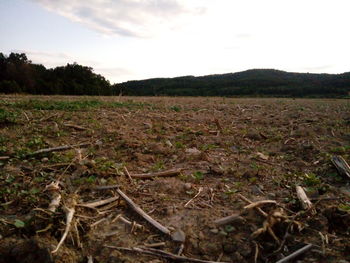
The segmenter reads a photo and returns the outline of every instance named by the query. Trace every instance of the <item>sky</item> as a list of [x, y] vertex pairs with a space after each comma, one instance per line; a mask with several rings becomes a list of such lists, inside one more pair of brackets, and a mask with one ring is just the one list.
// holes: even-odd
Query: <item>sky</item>
[[348, 14], [350, 7], [350, 0], [0, 0], [0, 52], [7, 54], [11, 52], [26, 53], [31, 62], [42, 64], [49, 68], [76, 62], [81, 65], [93, 67], [95, 73], [103, 75], [112, 83], [158, 77], [172, 77], [188, 75], [202, 75], [235, 72], [256, 68], [271, 68], [295, 72], [330, 73], [341, 73], [350, 71], [350, 36], [349, 32], [350, 18]]

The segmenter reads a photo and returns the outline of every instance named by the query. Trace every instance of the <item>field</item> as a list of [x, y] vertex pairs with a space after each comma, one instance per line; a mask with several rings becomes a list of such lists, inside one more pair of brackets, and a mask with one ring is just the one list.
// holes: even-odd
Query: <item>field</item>
[[[350, 179], [339, 175], [331, 161], [333, 156], [340, 156], [350, 162], [350, 102], [346, 100], [292, 99], [179, 98], [159, 97], [125, 97], [1, 96], [0, 106], [0, 262], [171, 262], [170, 258], [185, 262], [276, 262], [310, 243], [314, 246], [290, 262], [350, 262]], [[145, 220], [120, 193], [124, 193], [155, 221], [165, 228], [161, 231]], [[296, 186], [302, 186], [312, 203], [311, 207], [304, 209], [297, 195]], [[67, 238], [57, 246], [67, 229]], [[67, 214], [72, 216], [72, 221], [66, 225]], [[255, 208], [246, 207], [252, 201]], [[231, 216], [227, 222], [220, 219]]]

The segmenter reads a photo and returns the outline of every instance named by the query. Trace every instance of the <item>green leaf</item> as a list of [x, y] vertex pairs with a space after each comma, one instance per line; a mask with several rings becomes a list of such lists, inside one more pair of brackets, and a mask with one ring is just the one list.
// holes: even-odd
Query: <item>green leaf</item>
[[14, 223], [15, 227], [20, 228], [21, 228], [25, 227], [25, 223], [23, 221], [16, 219]]

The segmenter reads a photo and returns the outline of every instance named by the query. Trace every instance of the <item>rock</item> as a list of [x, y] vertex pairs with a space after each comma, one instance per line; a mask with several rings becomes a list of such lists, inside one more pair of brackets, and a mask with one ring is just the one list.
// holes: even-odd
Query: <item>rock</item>
[[173, 241], [179, 242], [183, 243], [185, 241], [186, 237], [185, 233], [180, 229], [176, 230], [171, 236]]
[[218, 233], [223, 236], [227, 236], [229, 234], [223, 230], [222, 230]]

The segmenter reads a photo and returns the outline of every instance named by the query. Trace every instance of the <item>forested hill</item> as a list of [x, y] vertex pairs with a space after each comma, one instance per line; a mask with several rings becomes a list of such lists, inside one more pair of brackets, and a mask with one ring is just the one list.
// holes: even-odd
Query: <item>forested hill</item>
[[350, 90], [350, 72], [341, 74], [324, 74], [290, 73], [282, 71], [266, 69], [257, 69], [234, 73], [196, 77], [190, 76], [171, 78], [160, 78], [126, 82], [112, 85], [101, 75], [94, 73], [92, 68], [73, 63], [47, 70], [43, 65], [32, 63], [24, 54], [12, 53], [7, 56], [0, 52], [0, 93], [50, 94], [75, 95], [115, 95], [156, 96], [160, 95], [175, 96], [272, 96], [295, 97], [313, 96], [318, 97], [348, 97]]
[[291, 73], [272, 69], [254, 69], [241, 72], [216, 75], [201, 76], [201, 77], [188, 76], [172, 78], [159, 78], [136, 81], [130, 81], [115, 85], [123, 94], [128, 95], [145, 95], [143, 96], [156, 95], [203, 96], [293, 96], [300, 97], [307, 96], [330, 97], [338, 97], [347, 96], [350, 91], [350, 73], [336, 74]]

